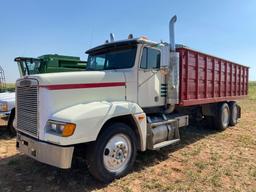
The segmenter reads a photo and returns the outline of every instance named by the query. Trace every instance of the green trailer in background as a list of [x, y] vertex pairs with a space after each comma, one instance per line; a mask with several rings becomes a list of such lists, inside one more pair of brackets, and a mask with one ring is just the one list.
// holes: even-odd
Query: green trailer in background
[[21, 77], [22, 76], [35, 74], [48, 73], [64, 72], [77, 71], [84, 71], [86, 68], [86, 61], [82, 61], [81, 62], [80, 57], [68, 56], [53, 54], [46, 54], [48, 55], [43, 55], [37, 58], [21, 57], [19, 57], [15, 58], [16, 63], [17, 62]]

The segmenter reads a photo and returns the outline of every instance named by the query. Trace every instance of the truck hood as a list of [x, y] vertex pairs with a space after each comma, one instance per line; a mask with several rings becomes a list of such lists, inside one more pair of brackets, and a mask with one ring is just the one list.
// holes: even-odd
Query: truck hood
[[42, 86], [59, 85], [63, 85], [90, 84], [94, 83], [119, 82], [125, 82], [125, 80], [123, 72], [109, 71], [81, 71], [79, 72], [74, 72], [54, 73], [43, 74], [31, 75], [29, 78], [37, 79], [39, 81], [39, 85]]
[[44, 110], [41, 111], [45, 117], [49, 118], [49, 116], [63, 109], [74, 106], [88, 103], [93, 102], [101, 102], [122, 101], [126, 100], [126, 86], [125, 77], [123, 72], [113, 71], [83, 71], [79, 72], [72, 72], [58, 73], [44, 74], [32, 75], [26, 78], [32, 79], [36, 79], [39, 83], [39, 103]]

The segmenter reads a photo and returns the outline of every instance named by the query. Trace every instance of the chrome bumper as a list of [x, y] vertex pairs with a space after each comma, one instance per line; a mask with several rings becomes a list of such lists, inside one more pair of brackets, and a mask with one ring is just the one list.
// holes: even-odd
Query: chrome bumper
[[18, 150], [23, 153], [36, 160], [50, 165], [64, 169], [67, 169], [71, 167], [72, 159], [74, 149], [73, 145], [72, 147], [64, 147], [42, 142], [20, 134], [17, 134], [16, 145], [17, 150]]

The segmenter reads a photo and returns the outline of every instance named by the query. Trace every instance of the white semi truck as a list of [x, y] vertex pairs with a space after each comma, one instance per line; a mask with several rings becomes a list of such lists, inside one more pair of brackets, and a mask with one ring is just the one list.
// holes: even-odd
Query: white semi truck
[[[177, 17], [173, 17], [170, 21], [170, 43], [159, 43], [151, 41], [144, 37], [134, 38], [130, 34], [127, 40], [115, 41], [112, 34], [109, 42], [86, 51], [88, 52], [87, 71], [31, 75], [17, 80], [16, 85], [16, 110], [17, 145], [17, 149], [27, 155], [41, 162], [64, 169], [70, 168], [74, 156], [78, 154], [85, 156], [90, 173], [101, 181], [107, 182], [125, 175], [133, 166], [137, 151], [154, 150], [176, 143], [180, 141], [179, 128], [189, 124], [189, 117], [193, 117], [194, 111], [197, 116], [208, 118], [216, 123], [216, 128], [223, 130], [230, 125], [235, 125], [240, 115], [240, 107], [233, 101], [247, 94], [248, 72], [247, 68], [227, 61], [223, 64], [221, 59], [182, 47], [178, 49], [174, 41], [174, 23]], [[238, 87], [225, 91], [228, 87], [222, 76], [227, 74], [221, 72], [222, 64], [235, 69], [240, 68], [240, 73], [236, 72], [231, 75], [230, 83], [243, 71], [243, 78], [238, 81], [237, 77], [235, 83], [242, 84], [238, 91]], [[190, 58], [196, 61], [186, 65], [186, 61], [190, 62]], [[191, 54], [197, 54], [197, 57], [192, 57]], [[193, 70], [188, 69], [195, 64]], [[216, 84], [214, 88], [209, 85]], [[187, 52], [183, 56], [183, 50]], [[192, 81], [192, 77], [198, 78]], [[213, 71], [215, 75], [210, 75]]]

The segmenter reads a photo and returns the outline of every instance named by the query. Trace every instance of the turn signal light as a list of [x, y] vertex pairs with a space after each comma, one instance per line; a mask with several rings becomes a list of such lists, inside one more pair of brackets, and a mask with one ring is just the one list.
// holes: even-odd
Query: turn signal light
[[76, 128], [76, 124], [70, 123], [66, 123], [68, 124], [65, 124], [63, 129], [62, 134], [63, 137], [67, 137], [73, 135], [74, 132]]
[[138, 115], [138, 120], [142, 121], [145, 117], [144, 115], [140, 115], [139, 117]]

